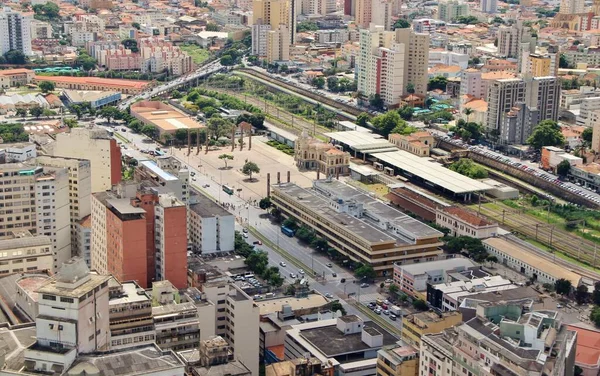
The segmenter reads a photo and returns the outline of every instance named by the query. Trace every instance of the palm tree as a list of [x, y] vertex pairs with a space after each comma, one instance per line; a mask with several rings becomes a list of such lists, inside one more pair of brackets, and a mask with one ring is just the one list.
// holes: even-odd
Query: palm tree
[[464, 109], [463, 112], [467, 117], [467, 122], [469, 122], [469, 119], [470, 115], [475, 111], [471, 108], [468, 107]]

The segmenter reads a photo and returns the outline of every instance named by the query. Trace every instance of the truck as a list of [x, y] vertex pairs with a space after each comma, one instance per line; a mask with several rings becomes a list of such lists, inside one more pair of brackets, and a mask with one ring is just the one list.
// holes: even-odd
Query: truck
[[281, 226], [281, 232], [286, 235], [290, 237], [293, 237], [295, 235], [295, 231], [285, 226]]
[[390, 307], [389, 310], [391, 313], [399, 317], [402, 317], [402, 311], [400, 307], [394, 305]]

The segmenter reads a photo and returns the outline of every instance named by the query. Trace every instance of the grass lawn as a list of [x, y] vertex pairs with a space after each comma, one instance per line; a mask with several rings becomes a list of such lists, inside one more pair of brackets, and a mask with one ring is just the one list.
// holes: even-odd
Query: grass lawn
[[205, 61], [211, 56], [209, 51], [198, 46], [193, 44], [185, 44], [180, 46], [181, 50], [188, 53], [192, 57], [194, 64], [201, 64]]

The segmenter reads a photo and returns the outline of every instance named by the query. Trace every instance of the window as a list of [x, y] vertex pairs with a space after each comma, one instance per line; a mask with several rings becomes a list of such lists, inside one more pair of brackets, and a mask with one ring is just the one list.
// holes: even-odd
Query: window
[[74, 303], [74, 299], [73, 298], [69, 298], [61, 297], [60, 300], [61, 302], [70, 303]]
[[42, 299], [47, 300], [57, 301], [56, 300], [56, 296], [44, 294], [42, 295]]

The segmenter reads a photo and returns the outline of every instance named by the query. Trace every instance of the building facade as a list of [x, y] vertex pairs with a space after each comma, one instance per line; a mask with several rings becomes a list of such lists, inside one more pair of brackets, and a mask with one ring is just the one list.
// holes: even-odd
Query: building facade
[[1, 54], [4, 54], [9, 51], [14, 50], [21, 52], [27, 56], [31, 56], [33, 54], [31, 44], [31, 15], [25, 15], [19, 12], [14, 11], [8, 7], [4, 7], [0, 13], [0, 42]]

